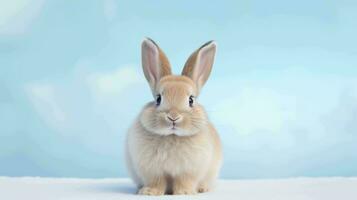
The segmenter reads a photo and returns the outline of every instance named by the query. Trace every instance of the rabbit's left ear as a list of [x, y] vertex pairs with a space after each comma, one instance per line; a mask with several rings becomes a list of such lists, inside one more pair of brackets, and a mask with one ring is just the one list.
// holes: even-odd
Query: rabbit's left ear
[[199, 91], [203, 86], [207, 80], [210, 74], [214, 61], [215, 54], [216, 50], [216, 43], [213, 41], [209, 41], [202, 46], [191, 55], [187, 61], [181, 74], [190, 77], [196, 84]]
[[164, 53], [154, 41], [149, 38], [146, 38], [142, 43], [142, 65], [144, 73], [145, 76], [150, 86], [154, 96], [156, 96], [155, 91], [157, 85], [161, 78], [168, 75], [171, 75], [171, 69], [170, 64], [165, 54]]

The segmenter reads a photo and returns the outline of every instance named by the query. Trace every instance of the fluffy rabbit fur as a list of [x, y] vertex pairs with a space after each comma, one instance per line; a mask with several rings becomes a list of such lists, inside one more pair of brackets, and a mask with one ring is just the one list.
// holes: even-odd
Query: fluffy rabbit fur
[[168, 59], [155, 42], [150, 39], [145, 39], [142, 44], [142, 65], [145, 76], [148, 81], [155, 100], [146, 105], [128, 132], [126, 144], [126, 159], [129, 172], [132, 178], [138, 187], [138, 194], [149, 195], [178, 194], [192, 194], [209, 191], [218, 175], [222, 160], [222, 152], [220, 139], [215, 129], [209, 120], [203, 108], [196, 100], [202, 87], [207, 80], [211, 71], [214, 60], [216, 45], [213, 41], [206, 43], [191, 55], [186, 63], [180, 76], [172, 75]]

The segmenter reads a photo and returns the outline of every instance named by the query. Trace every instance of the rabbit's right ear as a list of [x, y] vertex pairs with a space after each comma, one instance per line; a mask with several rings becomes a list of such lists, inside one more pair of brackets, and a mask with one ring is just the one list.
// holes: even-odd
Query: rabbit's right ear
[[165, 76], [167, 75], [171, 75], [171, 69], [170, 64], [166, 56], [155, 42], [149, 38], [146, 38], [142, 43], [142, 65], [145, 77], [149, 83], [150, 86], [154, 96], [156, 96], [155, 92], [156, 86], [160, 79]]
[[195, 82], [198, 89], [199, 90], [201, 89], [207, 80], [210, 74], [214, 61], [215, 54], [216, 50], [216, 43], [213, 41], [209, 41], [202, 46], [192, 54], [191, 55], [185, 64], [182, 74], [190, 78]]

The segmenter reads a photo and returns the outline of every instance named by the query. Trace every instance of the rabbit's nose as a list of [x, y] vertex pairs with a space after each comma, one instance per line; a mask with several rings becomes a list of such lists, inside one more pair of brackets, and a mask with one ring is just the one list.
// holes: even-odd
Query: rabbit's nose
[[169, 116], [166, 117], [173, 122], [177, 121], [179, 118], [180, 117], [173, 118]]
[[180, 114], [175, 110], [172, 110], [168, 112], [167, 115], [167, 119], [172, 122], [176, 122], [180, 120], [181, 118]]

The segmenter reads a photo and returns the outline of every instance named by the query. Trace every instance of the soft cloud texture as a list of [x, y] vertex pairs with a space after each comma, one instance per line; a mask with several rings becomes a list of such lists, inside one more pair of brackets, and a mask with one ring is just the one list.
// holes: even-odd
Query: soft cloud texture
[[134, 66], [126, 66], [116, 69], [118, 70], [102, 73], [95, 73], [88, 75], [88, 78], [87, 78], [90, 89], [96, 98], [111, 98], [120, 96], [122, 91], [129, 88], [132, 85], [144, 82], [139, 74], [139, 68]]
[[[108, 125], [113, 126], [119, 122], [119, 118], [112, 120], [108, 116], [112, 110], [116, 115], [120, 114], [123, 109], [116, 104], [123, 101], [122, 97], [131, 93], [130, 89], [138, 85], [142, 87], [145, 82], [139, 74], [139, 68], [132, 65], [128, 65], [104, 72], [92, 71], [88, 71], [82, 63], [73, 71], [72, 78], [67, 79], [66, 83], [59, 83], [48, 81], [37, 81], [25, 84], [24, 88], [35, 110], [39, 113], [43, 120], [47, 122], [49, 126], [54, 127], [56, 130], [64, 132], [68, 131], [64, 127], [75, 129], [81, 124], [88, 122], [89, 118], [88, 114], [94, 116], [98, 114], [103, 115], [103, 118], [111, 121]], [[81, 117], [85, 113], [81, 113], [84, 108], [87, 114]], [[125, 102], [130, 99], [124, 99]], [[73, 116], [79, 116], [78, 118]]]
[[28, 95], [30, 100], [37, 111], [48, 124], [53, 127], [64, 125], [68, 119], [65, 112], [58, 102], [60, 95], [54, 86], [49, 84], [29, 84], [25, 85], [25, 89]]
[[[357, 120], [356, 113], [357, 101], [357, 79], [353, 77], [342, 80], [336, 75], [306, 72], [293, 68], [289, 70], [276, 71], [269, 79], [254, 81], [250, 78], [242, 78], [236, 86], [231, 84], [235, 80], [227, 79], [217, 81], [213, 93], [217, 94], [224, 99], [211, 107], [210, 113], [214, 122], [218, 125], [225, 147], [225, 156], [231, 158], [235, 157], [235, 161], [228, 159], [225, 167], [225, 171], [237, 172], [243, 168], [248, 175], [251, 171], [261, 171], [258, 176], [269, 177], [278, 175], [287, 176], [296, 175], [299, 171], [309, 169], [309, 174], [319, 174], [326, 173], [330, 175], [337, 175], [343, 171], [353, 173], [356, 162], [350, 162], [351, 166], [346, 167], [342, 164], [346, 158], [356, 160], [356, 155], [351, 150], [350, 141], [356, 141]], [[252, 168], [248, 170], [244, 167], [236, 171], [228, 166], [244, 166], [248, 163]], [[215, 90], [221, 87], [226, 87], [226, 90]], [[241, 173], [241, 178], [250, 176]], [[305, 165], [308, 158], [310, 165]]]
[[44, 4], [45, 0], [12, 0], [10, 1], [2, 1], [0, 8], [0, 35], [12, 35], [23, 34], [31, 24], [31, 23], [39, 14]]
[[[275, 93], [274, 90], [262, 88], [244, 88], [240, 91], [235, 91], [239, 94], [235, 96], [230, 96], [226, 98], [217, 106], [217, 118], [219, 118], [221, 123], [228, 124], [235, 128], [238, 133], [245, 134], [251, 134], [255, 132], [264, 131], [275, 133], [280, 132], [285, 121], [283, 120], [289, 120], [289, 116], [294, 114], [293, 112], [287, 113], [284, 109], [288, 104], [293, 103], [286, 100], [282, 95]], [[294, 109], [293, 104], [290, 108]]]

